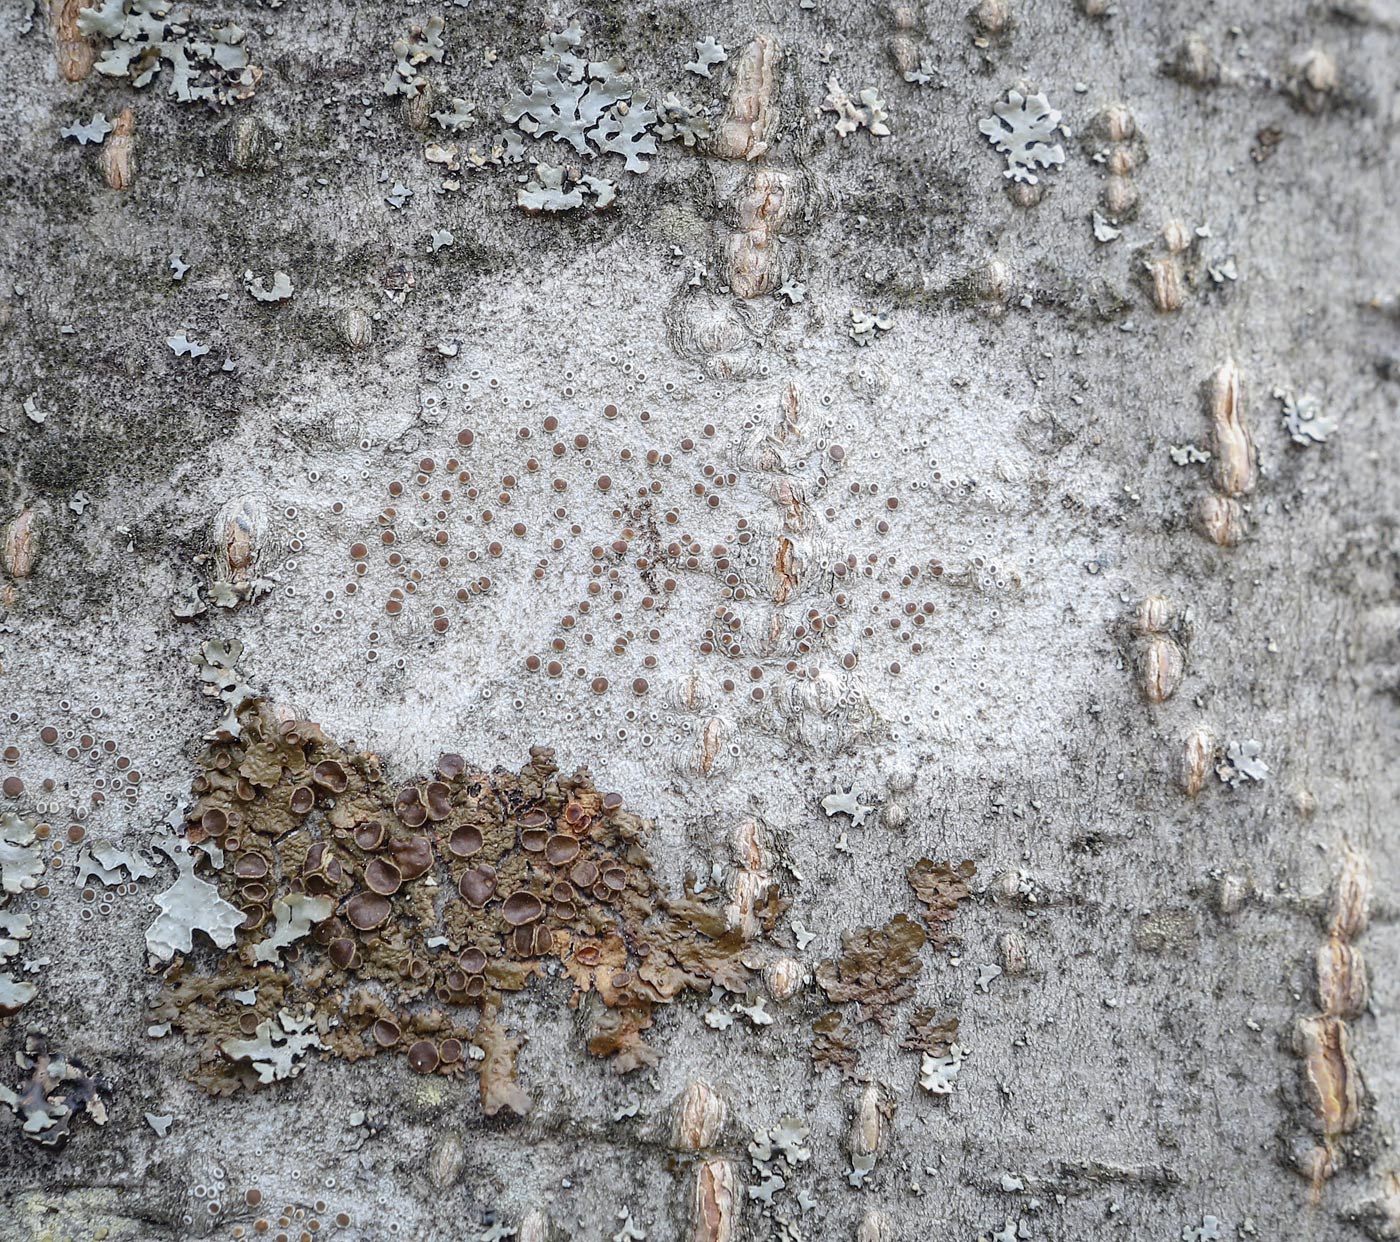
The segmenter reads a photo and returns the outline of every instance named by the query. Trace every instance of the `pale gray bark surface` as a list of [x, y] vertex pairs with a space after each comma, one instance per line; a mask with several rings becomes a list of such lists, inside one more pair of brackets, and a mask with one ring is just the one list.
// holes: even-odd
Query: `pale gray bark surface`
[[[1394, 1134], [1400, 1125], [1400, 952], [1396, 913], [1397, 484], [1392, 447], [1400, 379], [1399, 9], [1393, 4], [1120, 4], [1097, 20], [1068, 0], [1013, 0], [1010, 27], [982, 49], [963, 5], [923, 4], [906, 34], [937, 71], [928, 87], [905, 83], [890, 51], [896, 20], [882, 4], [446, 9], [445, 61], [420, 66], [436, 95], [472, 99], [478, 123], [454, 137], [382, 93], [394, 41], [436, 9], [293, 2], [207, 12], [239, 21], [262, 77], [252, 98], [215, 111], [168, 98], [169, 67], [149, 86], [60, 74], [48, 12], [0, 18], [8, 175], [0, 368], [0, 521], [31, 507], [42, 548], [0, 621], [0, 741], [25, 789], [0, 807], [62, 828], [84, 807], [87, 836], [142, 851], [158, 872], [87, 921], [71, 858], [9, 904], [35, 917], [15, 965], [40, 994], [0, 1028], [4, 1086], [29, 1030], [111, 1079], [108, 1123], [80, 1119], [61, 1152], [35, 1145], [0, 1107], [0, 1238], [228, 1238], [254, 1222], [243, 1192], [316, 1215], [324, 1238], [468, 1238], [546, 1208], [564, 1238], [611, 1238], [625, 1208], [650, 1239], [689, 1238], [691, 1161], [668, 1150], [670, 1104], [691, 1079], [710, 1081], [730, 1106], [718, 1151], [752, 1185], [748, 1138], [790, 1114], [810, 1123], [812, 1159], [790, 1180], [816, 1200], [794, 1237], [844, 1239], [882, 1210], [896, 1239], [970, 1240], [1022, 1220], [1031, 1239], [1175, 1238], [1218, 1217], [1221, 1238], [1400, 1237]], [[953, 923], [955, 954], [927, 949], [917, 1000], [959, 1020], [969, 1055], [950, 1097], [928, 1096], [895, 1028], [861, 1027], [861, 1066], [896, 1102], [885, 1148], [863, 1189], [847, 1185], [849, 1120], [861, 1088], [810, 1068], [810, 1022], [829, 1008], [814, 982], [769, 1008], [773, 1024], [711, 1029], [694, 997], [659, 1011], [660, 1066], [621, 1079], [590, 1055], [561, 979], [510, 999], [531, 1115], [483, 1120], [474, 1082], [414, 1076], [402, 1059], [311, 1060], [297, 1079], [215, 1100], [188, 1084], [193, 1047], [145, 1034], [158, 985], [143, 937], [173, 870], [149, 845], [188, 790], [200, 739], [218, 717], [188, 658], [208, 638], [237, 638], [257, 690], [413, 775], [446, 750], [516, 769], [543, 743], [653, 820], [659, 870], [677, 891], [687, 870], [730, 880], [733, 830], [748, 815], [765, 824], [791, 906], [778, 937], [808, 969], [839, 951], [841, 930], [919, 910], [903, 874], [919, 856], [976, 862], [979, 876]], [[620, 183], [612, 209], [527, 217], [513, 203], [524, 165], [467, 172], [448, 194], [425, 143], [489, 144], [544, 35], [574, 17], [590, 59], [623, 56], [648, 99], [674, 91], [721, 110], [742, 49], [762, 33], [781, 46], [780, 122], [767, 151], [747, 164], [667, 142], [639, 176], [608, 155], [588, 168]], [[1370, 1009], [1347, 1024], [1365, 1103], [1316, 1196], [1295, 1166], [1317, 1142], [1292, 1046], [1296, 1020], [1318, 1012], [1314, 965], [1347, 846], [1371, 865]], [[1260, 464], [1244, 541], [1220, 548], [1192, 526], [1213, 464], [1174, 465], [1172, 445], [1212, 446], [1204, 385], [1233, 356]], [[623, 504], [655, 477], [680, 523], [705, 553], [659, 610], [630, 558], [606, 554], [625, 598], [565, 632]], [[1018, 205], [978, 122], [1017, 84], [1045, 92], [1073, 132], [1038, 204]], [[758, 167], [789, 174], [790, 208], [774, 262], [806, 298], [736, 297], [727, 252], [746, 182]], [[176, 620], [171, 599], [211, 580], [215, 514], [240, 496], [266, 511], [265, 598]], [[1107, 178], [1090, 123], [1115, 102], [1132, 113], [1147, 157], [1130, 175], [1142, 204], [1116, 241], [1096, 242], [1091, 220]], [[1193, 614], [1181, 685], [1160, 705], [1144, 698], [1132, 615], [1154, 593]], [[1181, 792], [1182, 741], [1201, 727], [1219, 744], [1258, 740], [1268, 779]], [[118, 191], [63, 127], [133, 106], [132, 184]], [[743, 659], [700, 652], [725, 586], [709, 552], [722, 542], [746, 584]], [[459, 452], [478, 500], [391, 502], [386, 486]], [[1160, 313], [1145, 271], [1172, 220], [1193, 231], [1181, 308]], [[877, 88], [893, 134], [838, 137], [823, 104], [833, 72], [850, 93]], [[1290, 444], [1273, 388], [1317, 395], [1340, 426], [1325, 444]], [[397, 618], [376, 515], [397, 502], [399, 549], [425, 576]], [[1193, 34], [1219, 59], [1219, 80], [1193, 85], [1161, 70]], [[817, 679], [786, 673], [793, 628], [813, 606], [840, 620], [800, 661]], [[772, 600], [774, 548], [793, 538], [799, 585], [786, 604]], [[822, 797], [848, 787], [876, 810], [864, 827], [821, 811]], [[852, 308], [888, 311], [893, 326], [863, 348], [848, 333]], [[711, 83], [682, 68], [707, 35], [729, 50]], [[789, 531], [774, 490], [785, 478], [805, 493], [806, 527]], [[691, 492], [707, 463], [736, 476], [713, 510]], [[790, 384], [799, 392], [798, 432], [766, 458]], [[288, 272], [293, 300], [264, 306], [244, 284]], [[348, 309], [373, 314], [372, 341], [356, 351], [343, 338]], [[524, 670], [567, 633], [564, 677]], [[118, 753], [142, 772], [138, 797], [110, 789]], [[1014, 957], [1019, 936], [1027, 964], [978, 988], [979, 968]], [[349, 545], [364, 539], [372, 566], [351, 598]], [[846, 554], [880, 559], [872, 578], [831, 576]], [[706, 775], [694, 755], [712, 720], [723, 747]], [[779, 1236], [751, 1203], [741, 1237]], [[178, 358], [166, 340], [184, 331], [210, 353]], [[485, 573], [492, 591], [460, 605], [457, 587]], [[101, 757], [63, 751], [86, 728]], [[495, 503], [503, 474], [520, 476], [509, 507]], [[918, 630], [904, 602], [935, 605]], [[817, 934], [797, 953], [790, 919]], [[448, 570], [430, 538], [448, 528]], [[789, 638], [764, 646], [775, 613]], [[174, 1116], [159, 1138], [143, 1114]]]

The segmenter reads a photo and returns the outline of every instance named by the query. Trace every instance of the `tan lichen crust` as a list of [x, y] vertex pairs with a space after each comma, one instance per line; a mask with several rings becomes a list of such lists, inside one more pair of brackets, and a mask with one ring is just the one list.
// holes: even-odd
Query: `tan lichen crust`
[[[641, 1039], [655, 1009], [690, 991], [746, 991], [751, 973], [739, 958], [750, 941], [743, 928], [729, 929], [723, 907], [686, 894], [670, 898], [657, 886], [645, 848], [649, 825], [615, 794], [597, 790], [586, 772], [562, 776], [549, 749], [537, 746], [520, 772], [475, 770], [456, 754], [443, 754], [433, 774], [403, 783], [391, 781], [374, 755], [345, 750], [312, 722], [281, 718], [265, 703], [253, 700], [237, 712], [238, 737], [223, 729], [202, 754], [184, 834], [214, 860], [209, 877], [244, 915], [234, 948], [223, 959], [176, 958], [154, 1016], [202, 1040], [202, 1062], [193, 1077], [208, 1091], [222, 1093], [296, 1072], [280, 1047], [286, 1073], [274, 1072], [248, 1048], [304, 1014], [314, 1020], [315, 1045], [350, 1060], [395, 1050], [419, 1073], [479, 1074], [484, 1111], [525, 1113], [530, 1100], [515, 1081], [516, 1041], [498, 1017], [508, 994], [523, 990], [551, 959], [574, 986], [572, 1006], [597, 998], [587, 1049], [623, 1072], [657, 1062], [658, 1054]], [[772, 886], [759, 909], [759, 926], [769, 931], [784, 905]], [[232, 996], [256, 988], [252, 1005]]]

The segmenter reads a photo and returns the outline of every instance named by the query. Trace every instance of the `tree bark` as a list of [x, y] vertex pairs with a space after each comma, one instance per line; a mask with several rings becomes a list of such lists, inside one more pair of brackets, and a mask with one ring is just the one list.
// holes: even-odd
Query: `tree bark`
[[[0, 1045], [0, 1238], [343, 1238], [954, 1239], [1400, 1238], [1396, 702], [1400, 485], [1383, 442], [1400, 390], [1400, 10], [1389, 0], [1234, 7], [1085, 0], [625, 7], [561, 10], [254, 4], [168, 15], [146, 0], [52, 1], [2, 18], [8, 173], [0, 428], [0, 867]], [[639, 842], [615, 847], [645, 917], [617, 941], [625, 980], [581, 985], [568, 930], [502, 952], [543, 966], [484, 1010], [436, 997], [426, 981], [346, 978], [317, 931], [367, 866], [332, 810], [385, 789], [395, 834], [423, 817], [394, 796], [459, 753], [468, 773], [525, 774], [538, 746], [646, 819]], [[318, 809], [270, 857], [265, 930], [218, 930], [222, 898], [253, 904], [228, 829], [205, 816], [220, 752], [250, 753], [259, 708], [351, 775], [298, 776]], [[595, 1056], [645, 965], [636, 938], [709, 918], [687, 985]], [[447, 861], [406, 927], [431, 971], [505, 907], [474, 905]], [[401, 1025], [466, 1022], [460, 1067], [431, 1052], [370, 1056], [347, 999], [360, 982]], [[268, 1083], [196, 1017], [246, 1006], [289, 1050]], [[203, 882], [187, 946], [181, 876]], [[590, 783], [568, 795], [610, 826]], [[369, 957], [393, 931], [343, 937]], [[180, 981], [227, 980], [196, 1004]], [[295, 947], [259, 948], [275, 921]]]

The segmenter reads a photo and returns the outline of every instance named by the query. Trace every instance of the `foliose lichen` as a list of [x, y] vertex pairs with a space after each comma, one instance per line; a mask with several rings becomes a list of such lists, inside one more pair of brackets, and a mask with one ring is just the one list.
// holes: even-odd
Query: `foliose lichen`
[[[203, 1061], [193, 1078], [211, 1091], [222, 1092], [290, 1076], [311, 1047], [350, 1059], [396, 1050], [416, 1072], [479, 1076], [484, 1111], [524, 1113], [530, 1103], [514, 1072], [520, 1042], [496, 1020], [511, 993], [525, 989], [551, 960], [575, 988], [570, 1004], [590, 1010], [588, 1050], [625, 1072], [659, 1059], [642, 1038], [656, 1011], [689, 991], [747, 993], [746, 932], [728, 927], [722, 904], [660, 890], [644, 847], [649, 825], [581, 772], [565, 777], [542, 746], [519, 772], [484, 772], [447, 753], [430, 776], [392, 782], [375, 755], [344, 750], [312, 722], [285, 718], [248, 693], [233, 667], [237, 644], [210, 644], [196, 662], [205, 681], [233, 713], [209, 738], [183, 821], [184, 843], [205, 851], [208, 880], [196, 875], [192, 855], [171, 847], [182, 875], [158, 900], [163, 911], [147, 938], [154, 954], [171, 963], [155, 1017], [203, 1041]], [[202, 927], [227, 954], [213, 960], [192, 952], [192, 930]], [[785, 903], [765, 901], [766, 931]], [[759, 1005], [746, 1005], [751, 1021], [769, 1017]]]

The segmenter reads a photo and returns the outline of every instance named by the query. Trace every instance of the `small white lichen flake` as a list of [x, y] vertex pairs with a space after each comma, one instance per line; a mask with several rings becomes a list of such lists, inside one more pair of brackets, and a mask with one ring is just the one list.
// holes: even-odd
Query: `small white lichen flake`
[[919, 1084], [924, 1090], [935, 1095], [947, 1095], [952, 1093], [954, 1084], [966, 1055], [965, 1050], [959, 1045], [955, 1043], [949, 1045], [947, 1053], [940, 1057], [924, 1052], [921, 1061]]
[[1044, 94], [1025, 95], [1012, 89], [1006, 99], [994, 106], [994, 117], [983, 119], [978, 128], [1006, 158], [1008, 166], [1003, 175], [1014, 181], [1037, 184], [1036, 170], [1063, 165], [1065, 161], [1064, 148], [1057, 139], [1057, 130], [1067, 136], [1069, 131], [1061, 124], [1061, 113], [1050, 106]]
[[1286, 428], [1293, 443], [1304, 446], [1324, 442], [1337, 428], [1337, 421], [1323, 410], [1322, 400], [1310, 394], [1296, 396], [1289, 390], [1276, 387], [1273, 391], [1273, 396], [1282, 403], [1282, 416]]
[[308, 1031], [315, 1021], [311, 1016], [299, 1018], [285, 1010], [280, 1010], [275, 1020], [267, 1019], [258, 1024], [254, 1036], [248, 1039], [226, 1038], [219, 1043], [220, 1051], [232, 1061], [245, 1061], [256, 1072], [259, 1082], [265, 1084], [298, 1076], [303, 1067], [303, 1058], [310, 1049], [325, 1047], [315, 1031]]
[[1227, 746], [1225, 757], [1215, 768], [1220, 780], [1233, 788], [1237, 788], [1245, 781], [1264, 782], [1271, 771], [1261, 756], [1262, 748], [1257, 740], [1247, 739], [1233, 742]]
[[1223, 1237], [1221, 1221], [1215, 1215], [1207, 1214], [1203, 1216], [1201, 1226], [1187, 1226], [1182, 1229], [1182, 1236], [1183, 1242], [1222, 1242]]
[[875, 137], [888, 137], [892, 134], [888, 125], [889, 115], [884, 102], [874, 88], [864, 88], [859, 93], [859, 103], [851, 99], [842, 87], [837, 76], [833, 74], [828, 80], [828, 93], [821, 106], [821, 111], [835, 113], [838, 118], [835, 128], [839, 137], [843, 139], [864, 127]]
[[249, 270], [244, 273], [245, 288], [249, 295], [259, 302], [276, 304], [291, 300], [295, 291], [291, 280], [286, 272], [279, 270], [274, 272], [270, 288], [261, 276], [256, 276]]
[[849, 336], [857, 345], [866, 346], [876, 339], [878, 335], [890, 331], [893, 326], [892, 317], [886, 312], [877, 310], [869, 312], [854, 306], [851, 310], [851, 325], [849, 329]]
[[765, 1009], [765, 998], [760, 996], [751, 1004], [735, 1004], [731, 1006], [734, 1011], [747, 1017], [753, 1026], [764, 1026], [773, 1024], [773, 1018]]
[[684, 68], [691, 73], [708, 78], [712, 76], [710, 71], [713, 66], [725, 62], [728, 58], [726, 49], [711, 36], [695, 42], [696, 55], [694, 61], [686, 64]]
[[245, 920], [244, 912], [221, 897], [215, 885], [194, 875], [195, 859], [185, 850], [183, 841], [161, 839], [155, 844], [175, 863], [179, 873], [177, 880], [171, 887], [154, 897], [160, 913], [145, 933], [148, 951], [159, 961], [168, 962], [178, 953], [187, 954], [192, 950], [194, 930], [202, 931], [220, 948], [226, 949], [234, 945], [236, 928]]
[[36, 839], [35, 822], [8, 811], [0, 817], [0, 893], [14, 895], [35, 888], [44, 870], [43, 860]]
[[852, 786], [844, 791], [838, 790], [826, 795], [821, 802], [822, 809], [829, 818], [842, 813], [849, 815], [854, 827], [862, 827], [875, 807], [861, 804]]
[[76, 140], [81, 146], [91, 143], [100, 145], [113, 128], [103, 113], [96, 112], [86, 124], [80, 121], [60, 131], [60, 137]]
[[618, 1231], [611, 1236], [611, 1242], [645, 1242], [648, 1236], [645, 1228], [635, 1221], [629, 1209], [625, 1207], [618, 1212], [618, 1218], [622, 1222]]

